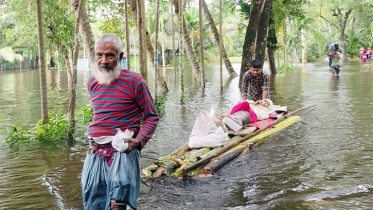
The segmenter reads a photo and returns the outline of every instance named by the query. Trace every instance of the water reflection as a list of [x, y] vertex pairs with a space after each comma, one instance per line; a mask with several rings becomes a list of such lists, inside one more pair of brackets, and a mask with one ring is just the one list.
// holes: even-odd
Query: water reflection
[[331, 77], [331, 81], [330, 90], [333, 91], [338, 91], [339, 89], [340, 77], [338, 76], [333, 76]]
[[[373, 162], [373, 147], [370, 110], [373, 105], [373, 78], [372, 71], [360, 71], [358, 64], [351, 62], [344, 66], [340, 77], [333, 78], [325, 64], [309, 64], [296, 71], [277, 75], [271, 78], [271, 97], [276, 104], [287, 105], [290, 111], [309, 105], [317, 104], [315, 109], [301, 112], [302, 121], [277, 134], [272, 135], [251, 151], [237, 158], [208, 180], [180, 180], [164, 177], [157, 180], [147, 180], [154, 188], [142, 185], [138, 209], [340, 209], [369, 209], [373, 204], [373, 197], [371, 191], [371, 182]], [[50, 148], [43, 146], [27, 146], [14, 151], [2, 144], [0, 148], [0, 209], [82, 209], [81, 204], [79, 178], [86, 147], [83, 141], [76, 144], [64, 147]], [[195, 87], [190, 68], [185, 70], [186, 97], [184, 105], [179, 102], [178, 74], [172, 69], [166, 69], [165, 76], [170, 90], [165, 100], [166, 112], [162, 118], [153, 139], [147, 144], [143, 154], [149, 157], [157, 158], [169, 153], [184, 143], [188, 137], [200, 109], [209, 110], [212, 103], [219, 104], [219, 112], [226, 111], [240, 99], [238, 84], [238, 77], [232, 79], [221, 94], [218, 66], [206, 65], [206, 89], [203, 97]], [[36, 122], [40, 117], [40, 101], [38, 71], [23, 70], [0, 72], [0, 124], [3, 129], [18, 122], [26, 126]], [[65, 109], [67, 101], [67, 86], [66, 71], [50, 70], [47, 77], [49, 87], [48, 97], [50, 109]], [[77, 107], [88, 105], [88, 96], [84, 85], [91, 72], [81, 69], [78, 73], [77, 98]], [[151, 164], [153, 160], [149, 158], [142, 158], [141, 162], [143, 166]], [[0, 132], [0, 141], [4, 140], [6, 132]], [[149, 81], [150, 88], [154, 91], [154, 81]], [[240, 64], [233, 64], [239, 74]], [[223, 72], [223, 78], [228, 78], [227, 72]]]

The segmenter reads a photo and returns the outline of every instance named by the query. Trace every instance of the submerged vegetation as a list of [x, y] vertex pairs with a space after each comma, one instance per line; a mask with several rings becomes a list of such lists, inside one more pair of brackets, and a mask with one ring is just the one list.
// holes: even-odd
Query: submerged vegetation
[[[78, 5], [80, 1], [43, 1], [42, 5], [37, 5], [34, 1], [18, 0], [3, 1], [0, 7], [0, 69], [8, 69], [25, 68], [25, 63], [37, 63], [37, 57], [46, 57], [52, 67], [52, 60], [59, 66], [69, 67], [76, 65], [70, 62], [74, 46], [81, 50], [77, 57], [83, 57], [83, 51], [91, 60], [92, 50], [90, 46], [78, 45], [78, 39], [84, 43], [93, 43], [96, 36], [102, 33], [116, 33], [125, 41], [128, 61], [131, 69], [138, 69], [141, 63], [140, 54], [136, 54], [140, 43], [147, 43], [149, 57], [154, 58], [159, 51], [159, 64], [176, 65], [171, 60], [179, 54], [188, 58], [177, 61], [190, 63], [195, 74], [199, 76], [199, 62], [217, 62], [223, 54], [237, 59], [225, 59], [226, 69], [229, 70], [228, 62], [239, 62], [243, 64], [244, 58], [257, 59], [259, 54], [263, 55], [262, 60], [271, 60], [274, 65], [271, 71], [281, 73], [295, 70], [293, 63], [322, 62], [331, 43], [339, 43], [344, 55], [343, 59], [356, 59], [360, 48], [373, 47], [372, 1], [363, 0], [358, 4], [353, 1], [332, 0], [327, 2], [319, 0], [309, 1], [303, 0], [273, 1], [269, 4], [263, 2], [223, 0], [222, 5], [217, 1], [212, 1], [202, 9], [193, 1], [185, 1], [183, 12], [184, 20], [180, 21], [176, 15], [176, 10], [171, 12], [170, 8], [177, 8], [171, 3], [177, 1], [146, 1], [145, 12], [143, 19], [146, 31], [146, 40], [139, 40], [139, 27], [135, 18], [138, 15], [133, 1], [128, 1], [128, 10], [124, 10], [124, 3], [120, 1], [101, 1], [93, 0], [80, 8], [82, 12], [78, 13]], [[42, 116], [46, 116], [48, 120], [38, 121], [34, 127], [27, 129], [17, 124], [9, 128], [6, 142], [13, 146], [23, 142], [66, 142], [69, 138], [69, 131], [74, 132], [74, 122], [83, 127], [92, 120], [92, 107], [88, 105], [78, 110], [76, 121], [72, 115], [60, 113], [52, 113], [48, 116], [47, 100], [41, 105]], [[38, 38], [44, 36], [37, 36], [37, 24], [35, 20], [39, 20], [45, 31], [45, 56], [39, 56]], [[155, 100], [158, 113], [161, 117], [166, 111], [166, 95], [158, 95]], [[268, 43], [256, 46], [249, 46], [251, 42], [248, 38], [256, 34]], [[80, 36], [75, 41], [74, 27], [78, 19], [88, 24], [82, 27]], [[259, 31], [253, 26], [258, 24], [263, 15], [261, 26], [267, 30]], [[257, 4], [261, 4], [262, 12], [267, 11], [266, 15], [258, 14]], [[256, 49], [255, 56], [245, 54], [251, 48]], [[37, 6], [42, 7], [43, 16], [37, 13]], [[158, 15], [155, 10], [158, 2], [160, 10]], [[70, 83], [69, 90], [74, 90], [74, 83]], [[75, 95], [70, 93], [71, 101], [75, 101]], [[40, 89], [41, 93], [47, 94], [47, 89]], [[69, 112], [75, 114], [75, 105]], [[188, 38], [184, 44], [180, 37]], [[365, 66], [366, 71], [373, 68], [370, 66]], [[44, 81], [45, 77], [39, 77], [40, 81]], [[188, 56], [195, 53], [192, 59]], [[218, 39], [223, 43], [220, 47]], [[154, 63], [149, 59], [149, 65]], [[85, 14], [87, 16], [75, 16]], [[266, 59], [264, 53], [268, 54]], [[241, 73], [246, 69], [242, 68]], [[106, 12], [110, 10], [110, 15]]]
[[48, 143], [59, 144], [67, 142], [69, 129], [68, 122], [66, 114], [62, 114], [60, 111], [55, 113], [49, 113], [49, 122], [45, 123], [40, 119], [34, 127], [27, 128], [23, 127], [18, 124], [13, 126], [8, 129], [8, 134], [5, 141], [9, 146], [13, 147], [17, 147], [22, 144], [26, 144], [34, 142], [35, 143]]
[[[68, 134], [69, 132], [69, 127], [67, 115], [61, 112], [57, 111], [49, 114], [49, 120], [47, 123], [43, 123], [41, 119], [39, 120], [35, 126], [27, 127], [23, 127], [19, 124], [16, 124], [7, 129], [7, 135], [4, 141], [11, 147], [18, 147], [23, 144], [35, 143], [52, 144], [66, 144], [69, 140]], [[82, 130], [84, 130], [87, 124], [92, 121], [93, 111], [91, 104], [85, 106], [78, 109], [77, 114], [77, 125], [83, 126]], [[163, 116], [165, 113], [165, 96], [159, 96], [156, 101], [156, 106], [159, 116]]]
[[296, 67], [295, 66], [291, 64], [285, 63], [286, 64], [281, 64], [278, 66], [277, 67], [277, 72], [279, 73], [283, 73], [296, 70]]

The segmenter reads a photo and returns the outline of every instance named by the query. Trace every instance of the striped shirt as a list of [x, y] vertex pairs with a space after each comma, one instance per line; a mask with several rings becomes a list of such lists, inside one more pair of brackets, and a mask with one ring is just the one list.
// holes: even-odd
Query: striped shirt
[[[243, 75], [241, 90], [241, 96], [247, 95], [247, 99], [255, 101], [264, 99], [263, 98], [263, 90], [269, 90], [269, 75], [261, 71], [259, 75], [256, 77], [252, 74], [250, 70], [247, 70]], [[269, 97], [269, 91], [268, 93], [268, 99]]]
[[155, 131], [157, 125], [159, 120], [155, 105], [148, 87], [144, 79], [138, 73], [124, 69], [121, 73], [119, 77], [114, 80], [110, 85], [100, 85], [92, 75], [88, 80], [87, 85], [93, 110], [93, 121], [89, 124], [87, 133], [92, 137], [109, 136], [113, 136], [117, 133], [116, 128], [120, 128], [123, 132], [128, 129], [134, 132], [136, 136], [132, 137], [139, 140], [143, 148]]

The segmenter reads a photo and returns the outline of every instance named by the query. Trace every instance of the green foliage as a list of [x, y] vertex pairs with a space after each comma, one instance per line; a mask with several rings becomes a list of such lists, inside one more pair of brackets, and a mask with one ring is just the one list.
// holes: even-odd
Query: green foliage
[[[237, 4], [239, 5], [241, 9], [240, 10], [242, 13], [244, 17], [244, 18], [248, 20], [250, 16], [251, 10], [250, 6], [251, 4], [244, 0], [238, 0]], [[232, 10], [236, 9], [234, 8], [236, 7], [232, 7]]]
[[279, 73], [283, 73], [296, 70], [296, 67], [291, 64], [285, 63], [283, 64], [281, 64], [277, 66], [277, 72]]
[[[73, 35], [75, 19], [75, 15], [72, 9], [69, 1], [43, 1], [43, 24], [45, 35], [45, 45], [46, 51], [52, 52], [56, 51], [60, 51], [60, 55], [62, 55], [61, 46], [65, 46], [67, 48], [71, 48], [73, 45]], [[6, 38], [9, 46], [18, 47], [26, 47], [28, 50], [22, 50], [25, 57], [34, 58], [37, 54], [38, 41], [36, 19], [36, 6], [35, 1], [21, 0], [7, 2], [8, 11], [12, 11], [14, 14], [12, 19], [14, 22], [15, 26], [4, 31], [4, 35]]]
[[8, 129], [8, 135], [5, 140], [6, 143], [11, 147], [17, 147], [22, 144], [29, 143], [31, 138], [29, 131], [25, 128], [22, 127], [18, 124], [16, 124]]
[[365, 47], [363, 41], [365, 40], [364, 35], [365, 34], [365, 30], [361, 29], [357, 30], [348, 30], [346, 33], [346, 41], [347, 45], [348, 53], [350, 56], [350, 57], [359, 56], [359, 53], [360, 47]]
[[166, 96], [164, 95], [160, 95], [162, 96], [157, 96], [157, 98], [155, 100], [155, 104], [157, 111], [158, 114], [161, 118], [165, 113], [166, 108], [165, 106]]
[[[66, 142], [68, 139], [68, 134], [69, 128], [66, 114], [58, 113], [49, 114], [49, 122], [44, 124], [42, 123], [42, 119], [38, 121], [35, 128], [26, 128], [22, 127], [18, 124], [9, 128], [7, 137], [4, 141], [12, 147], [17, 147], [23, 144], [33, 142], [42, 143], [57, 144]], [[32, 129], [35, 132], [31, 132]]]
[[77, 116], [79, 120], [78, 121], [79, 124], [86, 124], [92, 121], [93, 113], [92, 105], [90, 104], [87, 105], [78, 109], [78, 111]]
[[51, 142], [49, 143], [58, 142], [63, 142], [67, 141], [68, 137], [69, 126], [67, 118], [68, 117], [64, 114], [57, 112], [58, 113], [50, 114], [49, 117], [49, 122], [43, 124], [42, 120], [38, 120], [36, 132], [34, 137], [36, 141], [43, 142]]
[[307, 58], [307, 62], [311, 62], [322, 61], [322, 59], [325, 57], [321, 55], [325, 55], [324, 54], [319, 52], [318, 49], [318, 44], [313, 43], [309, 46], [308, 47]]
[[[54, 144], [59, 144], [64, 143], [68, 141], [69, 124], [68, 120], [67, 115], [57, 111], [49, 114], [49, 122], [43, 124], [41, 118], [37, 123], [35, 127], [27, 128], [22, 127], [18, 124], [9, 128], [7, 132], [8, 134], [5, 141], [8, 144], [12, 147], [17, 147], [23, 144], [33, 142], [39, 143]], [[79, 108], [76, 114], [77, 118], [77, 124], [86, 126], [92, 120], [93, 112], [91, 104], [86, 106]], [[165, 109], [163, 104], [163, 110]]]

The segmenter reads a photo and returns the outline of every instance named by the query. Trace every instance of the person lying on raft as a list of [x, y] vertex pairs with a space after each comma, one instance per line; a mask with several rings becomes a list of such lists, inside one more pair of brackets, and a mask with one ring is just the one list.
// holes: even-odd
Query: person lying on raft
[[275, 110], [274, 109], [279, 106], [273, 105], [273, 102], [269, 99], [263, 99], [265, 100], [260, 100], [256, 101], [248, 100], [242, 101], [237, 104], [233, 107], [229, 113], [215, 116], [219, 119], [223, 119], [223, 118], [233, 114], [240, 111], [245, 111], [249, 113], [250, 117], [250, 122], [255, 122], [259, 120], [263, 120], [269, 118], [271, 110]]

